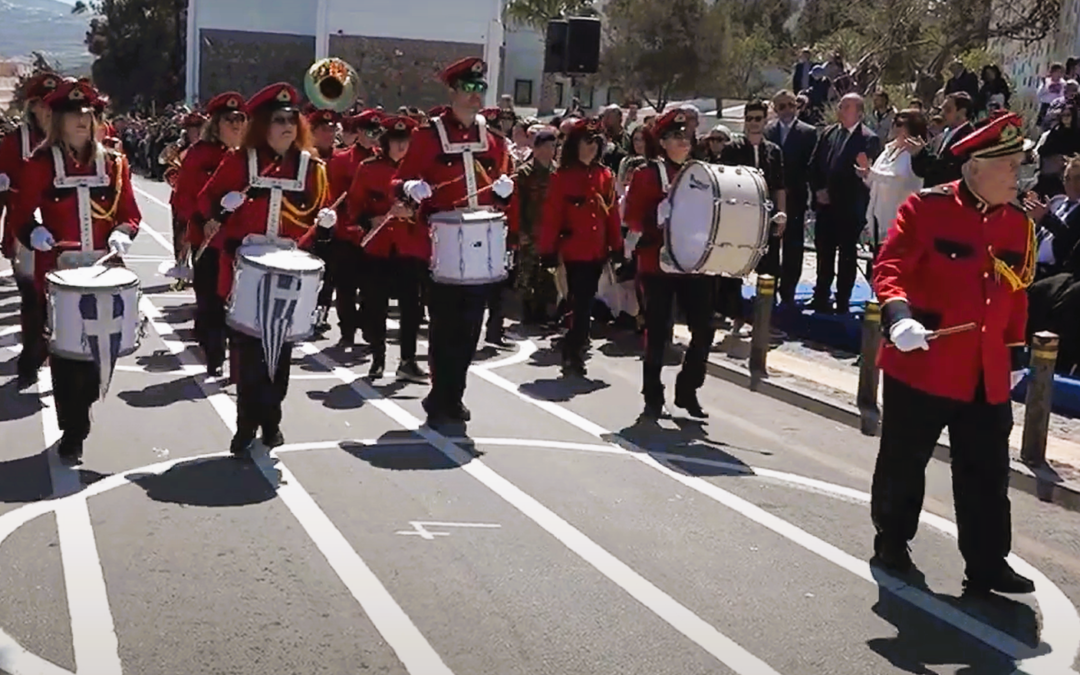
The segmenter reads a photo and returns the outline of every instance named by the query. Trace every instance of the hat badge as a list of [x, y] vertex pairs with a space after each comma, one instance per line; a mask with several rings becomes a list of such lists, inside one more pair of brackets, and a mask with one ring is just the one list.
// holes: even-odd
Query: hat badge
[[1002, 143], [1007, 143], [1013, 141], [1019, 136], [1019, 128], [1010, 124], [1003, 128], [1000, 134], [1000, 139]]
[[281, 89], [276, 98], [279, 102], [290, 102], [291, 98], [290, 94], [288, 90], [283, 88]]
[[231, 98], [226, 101], [226, 106], [230, 108], [239, 108], [239, 103], [236, 98]]
[[69, 95], [69, 100], [83, 100], [85, 97], [85, 95], [81, 88], [75, 87]]
[[482, 73], [484, 69], [484, 65], [482, 61], [476, 61], [471, 68], [472, 72], [477, 74]]
[[406, 126], [404, 122], [399, 122], [395, 125], [394, 129], [398, 131], [402, 131], [406, 129]]
[[683, 123], [687, 120], [685, 115], [680, 113], [681, 114], [677, 114], [674, 118], [674, 122], [677, 123]]
[[47, 78], [42, 83], [45, 88], [51, 89], [55, 89], [57, 85], [56, 79], [51, 78]]

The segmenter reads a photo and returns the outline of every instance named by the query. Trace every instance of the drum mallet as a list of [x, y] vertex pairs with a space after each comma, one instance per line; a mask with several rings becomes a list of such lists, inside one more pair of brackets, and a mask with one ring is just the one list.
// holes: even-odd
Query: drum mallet
[[115, 250], [108, 253], [96, 262], [94, 264], [95, 267], [103, 267], [93, 278], [99, 277], [107, 271], [106, 263], [118, 256], [121, 252]]
[[929, 333], [926, 337], [928, 341], [937, 339], [938, 338], [973, 330], [977, 328], [978, 324], [973, 322], [963, 324], [933, 331]]

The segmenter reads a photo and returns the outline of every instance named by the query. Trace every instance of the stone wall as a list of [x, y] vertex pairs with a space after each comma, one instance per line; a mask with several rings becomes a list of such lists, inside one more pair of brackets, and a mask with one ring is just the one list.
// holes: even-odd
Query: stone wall
[[483, 45], [395, 38], [330, 35], [329, 55], [345, 60], [357, 70], [361, 80], [360, 97], [367, 106], [381, 105], [388, 110], [394, 110], [402, 105], [416, 106], [425, 109], [447, 102], [445, 88], [435, 77], [445, 66], [459, 59], [471, 56], [483, 56]]
[[220, 92], [235, 90], [249, 97], [265, 86], [277, 82], [287, 82], [294, 85], [303, 94], [303, 76], [315, 60], [315, 38], [310, 36], [276, 34], [212, 29], [200, 29], [199, 100], [204, 102]]

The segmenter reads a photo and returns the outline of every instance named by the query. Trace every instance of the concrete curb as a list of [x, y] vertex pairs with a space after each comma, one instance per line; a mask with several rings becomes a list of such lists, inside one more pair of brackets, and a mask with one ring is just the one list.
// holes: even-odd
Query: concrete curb
[[[1032, 495], [1045, 502], [1050, 502], [1073, 511], [1080, 511], [1080, 483], [1064, 480], [1051, 469], [1034, 469], [1016, 461], [1011, 461], [1010, 487]], [[861, 415], [855, 406], [838, 402], [789, 384], [773, 381], [767, 378], [761, 381], [758, 393], [856, 429], [861, 429]], [[737, 365], [720, 362], [709, 358], [707, 370], [709, 375], [749, 389], [750, 375], [748, 370]], [[951, 462], [949, 446], [939, 442], [934, 454], [935, 459], [945, 462]]]

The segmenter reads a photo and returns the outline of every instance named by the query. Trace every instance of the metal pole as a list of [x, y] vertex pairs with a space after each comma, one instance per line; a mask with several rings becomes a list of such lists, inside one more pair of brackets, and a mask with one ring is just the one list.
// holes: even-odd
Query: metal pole
[[860, 412], [862, 434], [869, 436], [876, 436], [879, 430], [880, 418], [880, 410], [878, 404], [879, 372], [876, 362], [881, 342], [880, 324], [881, 318], [879, 305], [876, 300], [871, 300], [866, 303], [862, 327], [859, 382], [856, 401]]
[[753, 308], [753, 322], [751, 340], [751, 349], [749, 362], [750, 378], [750, 388], [753, 392], [758, 390], [761, 380], [767, 378], [767, 369], [766, 364], [771, 335], [771, 315], [774, 302], [775, 290], [775, 277], [763, 274], [757, 277], [757, 285]]
[[1025, 412], [1021, 452], [1021, 460], [1028, 466], [1044, 466], [1046, 462], [1046, 449], [1052, 403], [1054, 372], [1058, 350], [1059, 339], [1056, 334], [1044, 331], [1035, 333], [1032, 340], [1027, 389], [1025, 401]]

